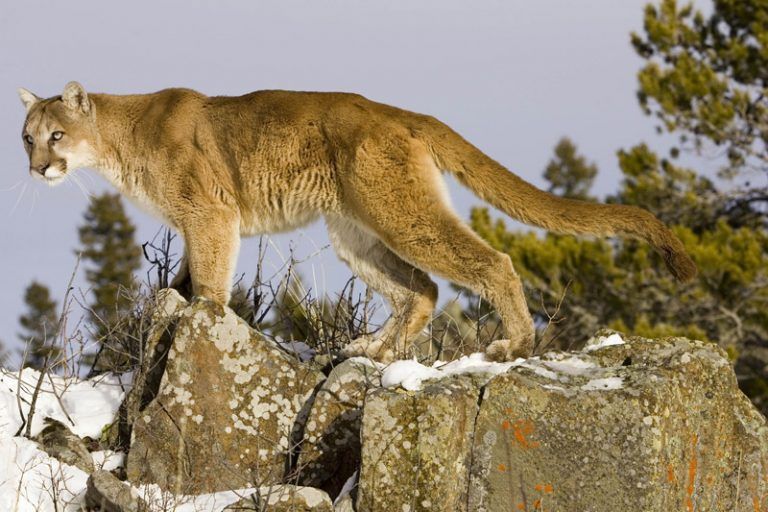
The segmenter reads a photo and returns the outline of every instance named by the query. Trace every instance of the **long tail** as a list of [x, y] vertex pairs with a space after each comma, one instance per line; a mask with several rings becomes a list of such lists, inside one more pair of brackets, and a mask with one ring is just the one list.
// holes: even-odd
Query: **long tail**
[[447, 126], [433, 118], [420, 118], [418, 129], [414, 130], [429, 148], [438, 167], [455, 175], [460, 182], [475, 192], [479, 197], [517, 220], [555, 232], [567, 234], [588, 234], [602, 236], [625, 236], [645, 240], [662, 256], [669, 270], [680, 281], [687, 281], [695, 277], [697, 270], [679, 238], [651, 213], [641, 208], [625, 205], [599, 204], [559, 197], [539, 189], [514, 174], [479, 150]]

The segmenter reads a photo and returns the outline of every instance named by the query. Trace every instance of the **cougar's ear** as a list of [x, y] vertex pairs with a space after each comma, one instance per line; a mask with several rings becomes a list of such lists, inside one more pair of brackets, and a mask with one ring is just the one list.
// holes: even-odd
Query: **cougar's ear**
[[91, 106], [88, 96], [81, 84], [73, 81], [66, 85], [62, 94], [62, 100], [67, 107], [71, 109], [86, 113], [90, 112]]
[[33, 105], [41, 99], [28, 90], [23, 88], [19, 88], [18, 91], [19, 96], [26, 109], [27, 112], [29, 112]]

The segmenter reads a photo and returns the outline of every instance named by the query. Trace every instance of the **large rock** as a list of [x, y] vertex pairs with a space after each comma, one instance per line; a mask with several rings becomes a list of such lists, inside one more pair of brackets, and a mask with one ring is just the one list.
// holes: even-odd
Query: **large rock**
[[768, 508], [768, 430], [765, 419], [739, 390], [726, 354], [715, 345], [678, 338], [659, 340], [632, 338], [626, 343], [578, 353], [552, 353], [520, 362], [509, 371], [487, 381], [453, 377], [430, 381], [419, 391], [381, 390], [370, 392], [365, 403], [362, 434], [362, 466], [357, 512], [386, 510], [431, 511], [568, 511], [595, 512], [623, 510], [642, 511], [754, 511]]
[[767, 487], [765, 476], [768, 469], [768, 432], [763, 418], [740, 391], [725, 353], [714, 345], [684, 339], [648, 340], [634, 337], [629, 344], [612, 346], [586, 354], [553, 354], [492, 380], [484, 389], [475, 432], [469, 506], [476, 511], [508, 510], [511, 505], [521, 510], [549, 509], [593, 512], [623, 510], [678, 510], [745, 511], [764, 510]]
[[345, 361], [333, 368], [325, 382], [321, 386], [315, 397], [305, 425], [301, 450], [296, 468], [299, 484], [323, 488], [331, 495], [336, 496], [344, 484], [358, 468], [360, 461], [360, 431], [363, 405], [366, 393], [370, 389], [380, 387], [380, 370], [367, 359], [353, 358]]
[[177, 494], [194, 494], [280, 483], [289, 465], [297, 417], [315, 388], [324, 379], [322, 374], [303, 364], [254, 331], [230, 310], [203, 299], [198, 299], [172, 315], [176, 317], [170, 349], [159, 389], [153, 400], [139, 412], [133, 423], [132, 440], [127, 466], [128, 479], [133, 483], [154, 483]]
[[479, 387], [473, 379], [460, 376], [427, 385], [419, 392], [388, 389], [380, 389], [369, 392], [365, 402], [362, 430], [362, 461], [358, 493], [357, 511], [379, 512], [427, 510], [453, 512], [465, 510], [472, 443], [472, 432], [478, 408]]

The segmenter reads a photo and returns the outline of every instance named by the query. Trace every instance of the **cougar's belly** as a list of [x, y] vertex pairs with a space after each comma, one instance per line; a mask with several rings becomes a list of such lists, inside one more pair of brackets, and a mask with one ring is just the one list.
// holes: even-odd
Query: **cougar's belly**
[[262, 208], [256, 207], [251, 210], [248, 215], [243, 215], [241, 219], [241, 224], [240, 231], [242, 236], [249, 236], [289, 231], [299, 228], [310, 223], [318, 218], [321, 212], [316, 211], [310, 211], [306, 209], [300, 211], [292, 210], [279, 210], [271, 208]]
[[340, 196], [332, 168], [321, 165], [306, 167], [299, 167], [291, 171], [277, 170], [257, 172], [253, 171], [245, 173], [242, 178], [241, 215], [241, 234], [245, 236], [288, 231], [301, 227], [317, 219], [320, 215], [338, 210], [340, 202]]
[[246, 205], [241, 212], [241, 235], [248, 236], [288, 231], [299, 228], [315, 220], [332, 206], [333, 201], [328, 201], [328, 197], [317, 190], [288, 187], [275, 187], [271, 189], [264, 188], [253, 193], [244, 201]]

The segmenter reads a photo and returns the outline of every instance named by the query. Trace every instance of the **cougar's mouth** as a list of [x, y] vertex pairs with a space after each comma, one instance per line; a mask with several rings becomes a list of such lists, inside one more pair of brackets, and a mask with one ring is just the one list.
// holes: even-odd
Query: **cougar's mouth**
[[45, 169], [44, 174], [33, 170], [29, 170], [33, 178], [43, 182], [50, 186], [55, 186], [62, 182], [66, 177], [66, 169], [61, 169], [57, 166], [52, 165]]

